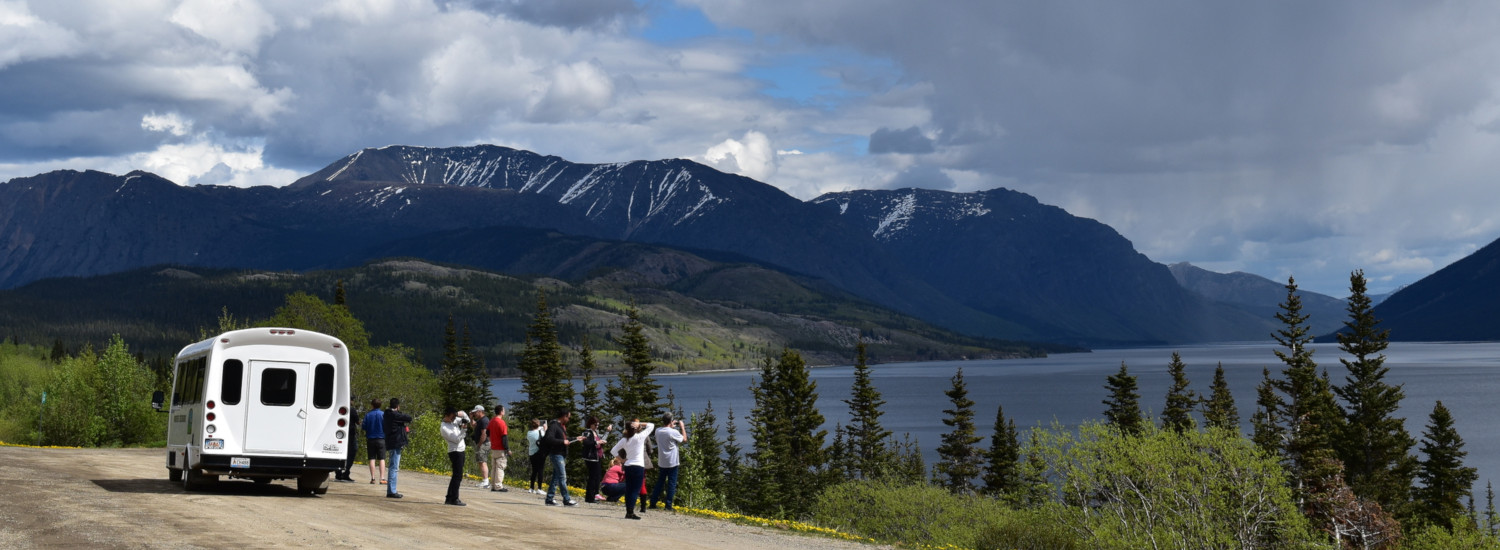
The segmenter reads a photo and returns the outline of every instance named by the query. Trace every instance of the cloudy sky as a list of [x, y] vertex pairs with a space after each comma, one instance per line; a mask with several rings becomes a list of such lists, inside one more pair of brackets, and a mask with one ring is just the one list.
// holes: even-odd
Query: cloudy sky
[[0, 181], [57, 169], [150, 170], [183, 184], [282, 185], [361, 148], [394, 144], [441, 146], [494, 143], [590, 163], [685, 157], [765, 181], [805, 200], [838, 189], [916, 187], [964, 191], [1006, 187], [1111, 225], [1156, 262], [1187, 262], [1218, 271], [1244, 270], [1280, 280], [1294, 274], [1305, 289], [1343, 296], [1351, 269], [1365, 269], [1375, 293], [1412, 282], [1500, 237], [1500, 4], [1484, 2], [1082, 2], [816, 0], [0, 0]]

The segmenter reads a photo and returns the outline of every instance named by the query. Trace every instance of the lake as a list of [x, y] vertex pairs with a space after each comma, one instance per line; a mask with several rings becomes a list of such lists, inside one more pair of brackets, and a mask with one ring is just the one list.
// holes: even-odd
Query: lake
[[[1166, 367], [1174, 350], [1180, 352], [1194, 391], [1207, 395], [1216, 365], [1223, 364], [1247, 434], [1263, 366], [1277, 377], [1284, 366], [1273, 353], [1277, 344], [1268, 341], [1159, 348], [1113, 349], [1035, 359], [901, 363], [872, 365], [872, 380], [886, 401], [882, 424], [899, 438], [905, 432], [918, 440], [929, 468], [936, 460], [935, 450], [947, 428], [941, 422], [950, 403], [945, 394], [955, 370], [962, 367], [971, 400], [975, 401], [977, 433], [985, 437], [980, 445], [987, 450], [997, 405], [1022, 428], [1058, 422], [1071, 428], [1086, 420], [1103, 419], [1106, 377], [1117, 372], [1122, 361], [1138, 379], [1143, 408], [1159, 417], [1170, 382]], [[1500, 390], [1500, 343], [1395, 343], [1386, 350], [1387, 382], [1404, 385], [1406, 397], [1401, 408], [1410, 435], [1419, 442], [1435, 402], [1441, 400], [1451, 410], [1468, 454], [1465, 464], [1480, 469], [1476, 496], [1482, 501], [1485, 481], [1500, 481], [1500, 431], [1491, 424]], [[722, 372], [658, 377], [664, 395], [670, 389], [681, 409], [690, 414], [701, 411], [711, 401], [722, 426], [729, 409], [734, 410], [744, 448], [750, 445], [743, 418], [754, 405], [748, 388], [757, 372]], [[854, 377], [852, 365], [812, 369], [819, 395], [818, 406], [830, 428], [850, 421], [846, 400]], [[1313, 344], [1314, 360], [1341, 386], [1347, 373], [1336, 344]], [[519, 379], [494, 379], [491, 390], [501, 402], [521, 400]]]

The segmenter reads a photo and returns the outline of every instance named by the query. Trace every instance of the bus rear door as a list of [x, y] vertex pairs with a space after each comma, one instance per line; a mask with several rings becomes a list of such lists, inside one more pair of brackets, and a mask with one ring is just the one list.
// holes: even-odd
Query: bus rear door
[[308, 363], [302, 363], [250, 360], [251, 380], [244, 444], [246, 451], [288, 455], [302, 455], [305, 451], [304, 440], [306, 432]]

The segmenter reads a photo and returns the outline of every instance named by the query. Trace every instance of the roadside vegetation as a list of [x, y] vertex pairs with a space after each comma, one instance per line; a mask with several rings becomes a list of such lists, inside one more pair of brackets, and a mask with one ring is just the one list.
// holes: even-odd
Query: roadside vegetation
[[[642, 310], [626, 302], [621, 322], [570, 351], [559, 342], [558, 307], [540, 290], [515, 361], [526, 399], [510, 404], [511, 449], [524, 449], [524, 421], [564, 408], [576, 411], [574, 434], [588, 414], [612, 420], [654, 420], [670, 410], [688, 421], [691, 438], [685, 447], [677, 503], [687, 513], [916, 548], [1119, 549], [1150, 548], [1331, 548], [1392, 549], [1500, 548], [1500, 519], [1489, 490], [1475, 506], [1476, 471], [1462, 464], [1467, 452], [1449, 411], [1438, 402], [1421, 434], [1409, 435], [1397, 413], [1403, 390], [1384, 381], [1387, 334], [1371, 314], [1362, 272], [1354, 272], [1338, 370], [1319, 367], [1307, 345], [1311, 340], [1293, 280], [1289, 280], [1274, 352], [1285, 366], [1277, 372], [1266, 369], [1253, 411], [1237, 411], [1220, 367], [1206, 395], [1195, 392], [1179, 356], [1165, 358], [1172, 381], [1158, 418], [1151, 415], [1128, 364], [1102, 382], [1101, 419], [1076, 429], [1053, 426], [1021, 430], [997, 408], [993, 434], [975, 434], [975, 411], [961, 369], [955, 372], [946, 400], [938, 462], [928, 467], [909, 434], [896, 434], [881, 425], [883, 399], [871, 382], [866, 345], [857, 344], [851, 388], [818, 388], [800, 351], [788, 348], [763, 353], [751, 391], [754, 407], [743, 411], [679, 411], [653, 377], [659, 367]], [[0, 438], [15, 443], [88, 446], [159, 445], [165, 421], [143, 403], [150, 390], [167, 386], [161, 369], [149, 367], [117, 337], [103, 350], [70, 354], [7, 341], [0, 349]], [[289, 326], [329, 333], [347, 342], [354, 360], [354, 406], [371, 397], [400, 396], [417, 417], [403, 467], [444, 471], [448, 460], [436, 427], [442, 406], [496, 405], [468, 327], [450, 318], [444, 330], [442, 367], [435, 372], [418, 364], [410, 348], [395, 344], [377, 345], [346, 306], [341, 287], [331, 303], [307, 293], [295, 293], [269, 318], [245, 322], [225, 314], [203, 334], [249, 326]], [[819, 391], [847, 392], [851, 424], [829, 428], [815, 405]], [[593, 345], [608, 341], [615, 376], [599, 376]], [[526, 479], [526, 460], [511, 460], [510, 481]], [[568, 480], [582, 485], [581, 460], [572, 460]], [[749, 421], [746, 433], [736, 429], [736, 414]], [[1248, 435], [1238, 429], [1242, 416], [1254, 427]], [[582, 392], [574, 392], [573, 377], [584, 378]]]

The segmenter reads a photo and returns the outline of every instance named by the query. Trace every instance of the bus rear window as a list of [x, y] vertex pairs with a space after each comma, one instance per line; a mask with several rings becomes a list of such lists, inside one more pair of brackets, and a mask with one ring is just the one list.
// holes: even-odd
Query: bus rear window
[[322, 409], [330, 408], [333, 402], [334, 388], [334, 366], [325, 363], [317, 365], [314, 370], [313, 406]]
[[289, 369], [268, 368], [261, 372], [261, 385], [260, 400], [263, 405], [274, 406], [291, 406], [295, 404], [297, 393], [297, 380], [296, 371]]
[[220, 397], [224, 405], [236, 405], [240, 403], [242, 397], [243, 383], [243, 363], [235, 358], [224, 361], [222, 375], [223, 379]]

